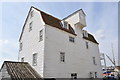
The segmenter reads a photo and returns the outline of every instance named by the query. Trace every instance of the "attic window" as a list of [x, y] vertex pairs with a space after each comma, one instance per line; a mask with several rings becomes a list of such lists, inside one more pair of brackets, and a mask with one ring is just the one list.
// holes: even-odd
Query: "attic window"
[[83, 30], [83, 37], [88, 37], [88, 35], [87, 31]]
[[66, 28], [67, 30], [68, 26], [68, 22], [64, 21], [64, 28]]
[[22, 49], [22, 42], [20, 42], [19, 46], [20, 48], [20, 52]]
[[43, 30], [40, 30], [39, 35], [39, 42], [43, 40]]
[[29, 33], [32, 29], [33, 23], [33, 20], [30, 24], [29, 22]]
[[66, 21], [61, 21], [60, 23], [62, 27], [68, 29], [68, 22]]
[[30, 18], [32, 18], [34, 14], [34, 11], [31, 11], [30, 16]]

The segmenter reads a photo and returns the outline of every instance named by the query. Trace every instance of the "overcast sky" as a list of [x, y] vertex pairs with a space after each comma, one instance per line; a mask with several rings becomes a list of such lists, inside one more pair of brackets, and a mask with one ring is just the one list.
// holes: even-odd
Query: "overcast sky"
[[[18, 42], [21, 31], [25, 20], [29, 10], [31, 6], [33, 6], [39, 9], [56, 17], [60, 19], [62, 19], [77, 10], [82, 8], [86, 15], [87, 27], [83, 29], [85, 29], [90, 33], [94, 35], [96, 39], [99, 43], [100, 52], [104, 53], [108, 55], [112, 58], [113, 57], [112, 54], [111, 43], [113, 43], [113, 47], [115, 55], [116, 60], [117, 62], [118, 50], [118, 10], [118, 3], [116, 2], [76, 2], [63, 2], [59, 3], [51, 2], [46, 3], [40, 2], [17, 2], [19, 3], [13, 2], [3, 2], [5, 3], [0, 3], [0, 66], [2, 65], [3, 61], [9, 60], [12, 61], [17, 61], [18, 59]], [[112, 65], [110, 61], [107, 58], [107, 64], [108, 66]]]

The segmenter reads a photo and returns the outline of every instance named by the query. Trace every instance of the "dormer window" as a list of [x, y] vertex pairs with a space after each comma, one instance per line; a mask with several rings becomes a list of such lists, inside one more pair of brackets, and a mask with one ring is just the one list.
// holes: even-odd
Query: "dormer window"
[[67, 30], [68, 26], [68, 22], [64, 21], [64, 28], [66, 28]]
[[88, 35], [87, 31], [83, 30], [83, 37], [88, 37]]
[[62, 27], [66, 28], [67, 30], [68, 28], [68, 22], [66, 21], [61, 21], [61, 23], [60, 23]]

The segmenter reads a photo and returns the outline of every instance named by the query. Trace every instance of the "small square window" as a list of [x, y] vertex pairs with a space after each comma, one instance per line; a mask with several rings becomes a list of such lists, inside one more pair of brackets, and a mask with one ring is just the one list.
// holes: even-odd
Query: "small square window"
[[32, 29], [33, 23], [33, 20], [29, 25], [29, 33]]
[[65, 53], [64, 52], [60, 52], [60, 62], [65, 62]]
[[75, 41], [74, 37], [69, 36], [69, 41], [74, 43]]
[[71, 79], [73, 80], [77, 79], [77, 73], [71, 73]]
[[37, 53], [34, 53], [33, 56], [33, 66], [36, 66], [37, 64]]

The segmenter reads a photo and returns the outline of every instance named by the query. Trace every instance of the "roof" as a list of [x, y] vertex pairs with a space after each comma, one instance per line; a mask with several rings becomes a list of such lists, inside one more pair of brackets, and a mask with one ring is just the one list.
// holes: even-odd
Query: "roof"
[[[72, 29], [67, 29], [65, 28], [60, 24], [61, 20], [46, 13], [32, 6], [30, 9], [26, 19], [24, 25], [22, 29], [22, 32], [19, 39], [19, 42], [21, 38], [23, 33], [24, 29], [25, 26], [30, 13], [31, 9], [33, 8], [40, 12], [44, 22], [46, 23], [44, 24], [46, 24], [59, 29], [74, 35], [77, 35], [72, 31], [70, 30]], [[69, 27], [70, 27], [70, 26], [69, 25]], [[71, 28], [72, 28], [72, 27], [71, 26]]]
[[84, 39], [91, 41], [95, 43], [99, 44], [95, 39], [93, 35], [89, 33], [88, 32], [88, 37], [85, 37], [83, 36]]
[[85, 16], [86, 16], [86, 15], [83, 10], [84, 9], [80, 9], [76, 11], [63, 19], [64, 20], [68, 18], [77, 13], [80, 11], [82, 11]]
[[[50, 15], [44, 12], [40, 11], [42, 16], [43, 20], [45, 23], [46, 24], [59, 29], [74, 35], [77, 35], [72, 31], [70, 30], [72, 29], [67, 29], [63, 27], [60, 23], [61, 23], [61, 20]], [[70, 26], [69, 26], [69, 27], [73, 28]], [[69, 23], [69, 25], [70, 25], [70, 24]]]
[[[60, 24], [61, 20], [57, 18], [42, 11], [32, 6], [30, 9], [29, 13], [27, 14], [29, 15], [32, 8], [33, 8], [38, 11], [40, 12], [44, 22], [46, 23], [44, 24], [46, 24], [59, 29], [74, 35], [76, 36], [76, 35], [73, 28], [72, 28], [70, 24], [69, 23], [69, 28], [67, 29], [65, 28]], [[88, 37], [82, 37], [85, 39], [93, 42], [98, 44], [98, 43], [93, 36], [94, 35], [88, 34]], [[26, 22], [27, 22], [28, 16], [27, 17], [25, 21], [25, 23], [22, 30], [22, 33], [21, 33], [19, 41], [20, 41], [21, 38], [23, 33]], [[80, 10], [78, 10], [67, 17], [63, 19], [65, 19], [74, 14], [80, 11], [81, 10], [82, 10], [83, 13], [85, 14], [83, 10], [81, 9], [79, 9]]]
[[30, 66], [27, 62], [16, 62], [8, 61], [4, 61], [3, 66], [2, 64], [1, 71], [3, 67], [5, 64], [8, 72], [8, 74], [12, 77], [10, 78], [14, 78], [27, 79], [35, 79], [39, 80], [37, 79], [41, 80], [41, 76]]

